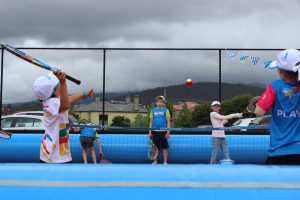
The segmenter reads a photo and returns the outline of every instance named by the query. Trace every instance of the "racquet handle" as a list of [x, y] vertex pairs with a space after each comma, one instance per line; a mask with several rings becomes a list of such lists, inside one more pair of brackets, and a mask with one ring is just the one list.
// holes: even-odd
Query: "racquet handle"
[[81, 81], [72, 77], [68, 75], [66, 75], [66, 79], [67, 79], [77, 84], [78, 85], [82, 84], [81, 83]]

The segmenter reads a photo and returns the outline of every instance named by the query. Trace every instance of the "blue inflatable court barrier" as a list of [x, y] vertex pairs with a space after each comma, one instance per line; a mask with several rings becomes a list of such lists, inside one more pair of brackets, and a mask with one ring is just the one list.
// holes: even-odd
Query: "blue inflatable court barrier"
[[[102, 143], [105, 158], [114, 163], [151, 163], [147, 156], [147, 152], [149, 144], [149, 139], [147, 134], [100, 134], [99, 136]], [[212, 149], [211, 144], [211, 135], [171, 135], [169, 142], [169, 163], [187, 163], [191, 164], [200, 163], [209, 163]], [[269, 143], [269, 135], [240, 135], [227, 135], [227, 139], [231, 158], [233, 160], [238, 164], [263, 164], [266, 160]], [[40, 146], [43, 134], [31, 134], [27, 133], [22, 134], [14, 134], [10, 140], [0, 140], [0, 162], [39, 162], [39, 154]], [[78, 163], [82, 163], [82, 152], [78, 134], [70, 134], [70, 143], [73, 162]], [[222, 160], [221, 152], [219, 152], [219, 160]]]
[[100, 165], [68, 164], [44, 164], [0, 164], [0, 187], [1, 199], [9, 200], [14, 199], [30, 200], [41, 199], [45, 200], [76, 199], [124, 199], [137, 200], [170, 199], [174, 200], [181, 199], [224, 199], [263, 200], [270, 199], [274, 200], [291, 199], [299, 199], [300, 191], [300, 166], [275, 166], [253, 165], [140, 165]]

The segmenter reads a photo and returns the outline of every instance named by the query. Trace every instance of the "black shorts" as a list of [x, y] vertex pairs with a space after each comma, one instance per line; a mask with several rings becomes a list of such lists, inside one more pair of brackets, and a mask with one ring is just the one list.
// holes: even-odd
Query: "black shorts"
[[80, 136], [80, 141], [82, 148], [90, 148], [94, 146], [94, 144], [95, 138], [83, 136]]
[[167, 149], [169, 148], [168, 141], [165, 137], [167, 132], [152, 131], [153, 142], [159, 150], [160, 149]]
[[292, 154], [290, 155], [273, 156], [268, 157], [266, 163], [268, 165], [300, 165], [300, 154]]

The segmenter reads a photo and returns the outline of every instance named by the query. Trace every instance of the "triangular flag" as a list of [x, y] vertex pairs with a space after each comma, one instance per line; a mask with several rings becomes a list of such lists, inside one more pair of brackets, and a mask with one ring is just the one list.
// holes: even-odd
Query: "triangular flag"
[[229, 51], [227, 52], [230, 59], [231, 61], [237, 54], [237, 52], [235, 51]]
[[240, 63], [242, 63], [250, 56], [248, 56], [241, 54], [240, 57]]
[[254, 66], [259, 62], [260, 58], [258, 57], [251, 57], [251, 62], [253, 65]]
[[264, 65], [264, 68], [268, 68], [270, 64], [271, 62], [273, 62], [268, 59], [264, 59], [263, 61]]

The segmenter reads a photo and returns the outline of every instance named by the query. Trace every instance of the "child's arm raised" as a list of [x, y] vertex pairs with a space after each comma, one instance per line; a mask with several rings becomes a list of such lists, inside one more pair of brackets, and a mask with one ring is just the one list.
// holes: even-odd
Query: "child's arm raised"
[[65, 111], [69, 109], [70, 105], [68, 97], [68, 94], [66, 80], [66, 74], [60, 70], [55, 73], [55, 74], [59, 80], [60, 84], [60, 105], [59, 112], [61, 112]]
[[91, 97], [93, 97], [94, 93], [93, 89], [90, 89], [86, 92], [88, 93], [80, 93], [82, 94], [73, 95], [69, 96], [69, 100], [70, 104], [72, 104], [82, 99], [88, 97], [86, 96]]

